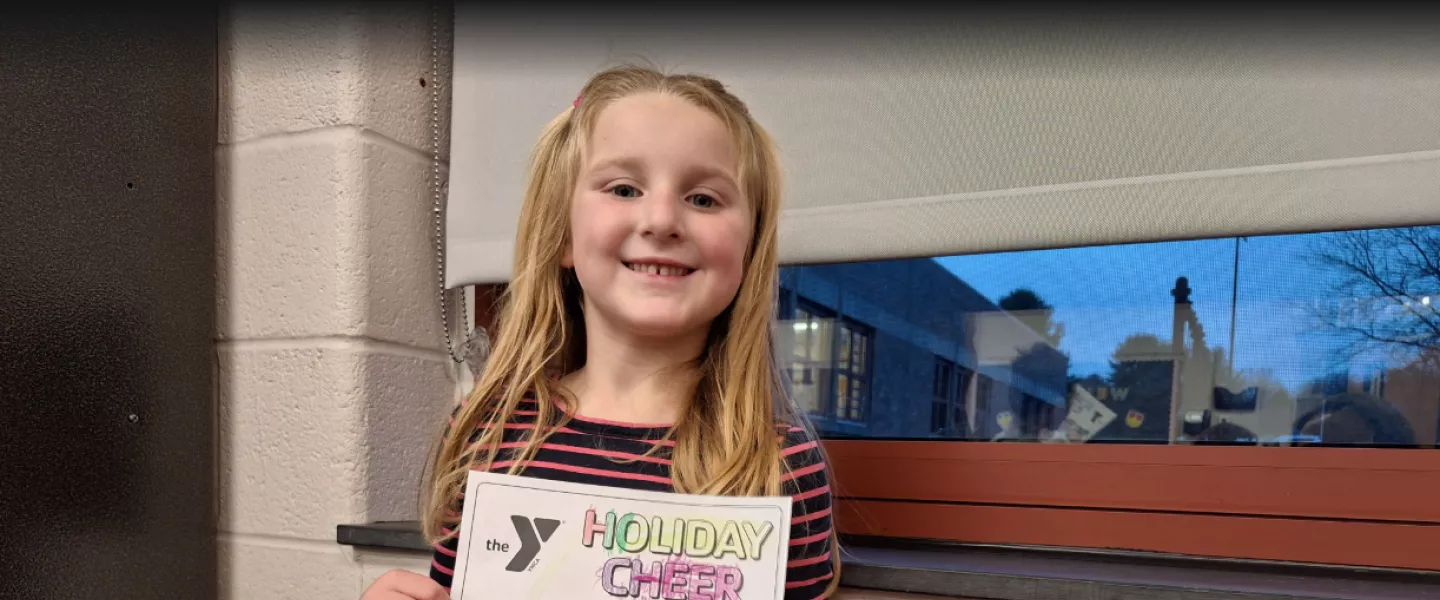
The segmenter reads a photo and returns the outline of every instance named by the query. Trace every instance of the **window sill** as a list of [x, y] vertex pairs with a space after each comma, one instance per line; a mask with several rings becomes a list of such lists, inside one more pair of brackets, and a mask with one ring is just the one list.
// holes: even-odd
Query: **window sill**
[[[1440, 574], [1390, 570], [1354, 569], [1141, 554], [906, 543], [877, 539], [850, 539], [844, 541], [845, 566], [841, 582], [847, 588], [1006, 600], [1047, 600], [1061, 598], [1163, 598], [1169, 600], [1397, 600], [1440, 599]], [[344, 545], [421, 552], [430, 551], [414, 521], [338, 526], [337, 542]]]

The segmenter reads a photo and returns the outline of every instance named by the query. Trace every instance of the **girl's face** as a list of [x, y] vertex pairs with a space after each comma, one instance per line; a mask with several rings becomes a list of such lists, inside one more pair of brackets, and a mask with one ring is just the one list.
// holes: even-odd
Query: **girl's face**
[[704, 337], [709, 325], [734, 299], [742, 279], [745, 253], [753, 231], [753, 211], [737, 180], [738, 155], [728, 130], [717, 116], [674, 96], [649, 92], [615, 100], [599, 114], [581, 164], [571, 206], [571, 245], [565, 249], [562, 265], [574, 268], [583, 291], [587, 325], [604, 327], [614, 334], [651, 338]]

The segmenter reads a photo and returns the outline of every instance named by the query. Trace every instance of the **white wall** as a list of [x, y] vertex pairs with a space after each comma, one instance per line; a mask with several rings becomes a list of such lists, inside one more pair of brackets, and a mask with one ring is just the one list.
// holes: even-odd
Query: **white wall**
[[456, 390], [456, 375], [445, 353], [438, 306], [431, 191], [431, 19], [427, 6], [340, 5], [285, 8], [273, 2], [230, 7], [222, 21], [218, 203], [220, 583], [223, 598], [279, 600], [355, 599], [376, 576], [397, 565], [424, 572], [428, 556], [359, 551], [335, 542], [337, 524], [415, 518], [419, 465]]

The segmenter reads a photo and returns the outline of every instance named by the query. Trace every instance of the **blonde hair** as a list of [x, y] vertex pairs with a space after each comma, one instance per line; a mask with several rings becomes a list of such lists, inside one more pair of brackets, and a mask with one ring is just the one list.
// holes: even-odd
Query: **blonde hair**
[[[495, 460], [505, 424], [527, 394], [564, 403], [566, 411], [547, 401], [538, 402], [537, 425], [507, 472], [515, 475], [532, 458], [547, 435], [573, 414], [573, 400], [558, 387], [555, 378], [583, 366], [585, 347], [578, 281], [560, 262], [570, 238], [570, 204], [584, 146], [602, 110], [617, 99], [648, 92], [667, 93], [714, 113], [731, 133], [739, 159], [738, 181], [754, 212], [754, 227], [737, 296], [713, 322], [706, 350], [694, 366], [696, 396], [673, 426], [672, 480], [675, 492], [737, 496], [781, 496], [785, 467], [776, 422], [800, 423], [781, 381], [773, 349], [773, 314], [777, 285], [777, 224], [781, 191], [781, 174], [771, 137], [749, 114], [747, 107], [715, 79], [694, 75], [669, 75], [652, 68], [625, 66], [600, 72], [584, 86], [577, 101], [545, 127], [532, 154], [515, 245], [513, 277], [502, 298], [491, 355], [466, 404], [458, 410], [433, 459], [423, 519], [425, 537], [435, 542], [446, 538], [446, 526], [457, 529], [456, 506], [470, 469], [485, 468]], [[831, 590], [839, 579], [838, 547], [833, 549], [835, 575]]]

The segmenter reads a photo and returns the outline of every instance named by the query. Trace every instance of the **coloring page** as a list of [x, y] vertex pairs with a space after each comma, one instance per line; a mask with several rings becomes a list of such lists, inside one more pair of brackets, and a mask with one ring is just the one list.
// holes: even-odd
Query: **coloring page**
[[787, 563], [792, 503], [790, 497], [738, 498], [637, 491], [472, 471], [467, 482], [452, 591], [454, 600], [570, 600], [632, 598], [684, 600], [778, 600], [783, 598]]

